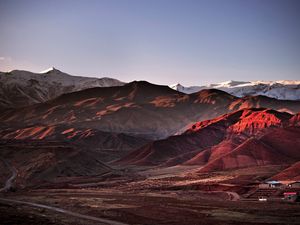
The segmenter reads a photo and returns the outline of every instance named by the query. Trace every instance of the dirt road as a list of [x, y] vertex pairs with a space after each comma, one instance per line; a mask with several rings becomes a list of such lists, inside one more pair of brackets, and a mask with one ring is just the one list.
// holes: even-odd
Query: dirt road
[[[41, 208], [57, 212], [62, 213], [66, 215], [73, 216], [78, 218], [90, 220], [94, 221], [99, 222], [102, 224], [109, 225], [125, 225], [127, 224], [107, 219], [104, 219], [86, 215], [81, 214], [70, 211], [56, 207], [30, 202], [16, 200], [4, 198], [0, 198], [0, 201], [8, 203], [19, 204], [27, 205], [29, 206]], [[5, 160], [0, 158], [0, 159], [7, 167], [11, 172], [11, 176], [6, 180], [4, 187], [0, 189], [0, 192], [4, 192], [8, 191], [12, 188], [13, 184], [14, 181], [17, 175], [17, 170], [12, 166]]]
[[70, 211], [56, 207], [40, 204], [29, 202], [16, 200], [4, 198], [0, 198], [0, 201], [7, 203], [18, 204], [26, 205], [39, 208], [45, 209], [57, 212], [62, 213], [66, 215], [76, 217], [82, 219], [93, 220], [91, 221], [99, 222], [99, 224], [110, 225], [127, 225], [127, 224], [120, 222], [114, 221], [112, 220], [99, 218], [91, 216], [85, 215], [78, 213]]
[[13, 184], [14, 181], [17, 175], [17, 170], [12, 166], [5, 160], [1, 158], [0, 159], [6, 166], [10, 171], [11, 172], [11, 176], [6, 180], [4, 187], [0, 189], [0, 192], [7, 191], [8, 191], [12, 188]]

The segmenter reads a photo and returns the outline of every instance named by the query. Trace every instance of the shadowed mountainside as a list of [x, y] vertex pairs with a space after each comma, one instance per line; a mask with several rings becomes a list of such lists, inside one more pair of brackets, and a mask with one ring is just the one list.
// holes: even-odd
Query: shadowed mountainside
[[49, 182], [55, 182], [58, 178], [63, 180], [69, 177], [96, 176], [112, 171], [110, 167], [101, 162], [101, 155], [95, 151], [93, 152], [78, 148], [71, 144], [54, 141], [12, 140], [7, 141], [1, 141], [0, 146], [0, 156], [8, 162], [17, 172], [17, 177], [15, 183], [16, 186], [21, 188], [34, 185], [40, 185]]
[[261, 96], [237, 98], [222, 91], [213, 89], [209, 90], [205, 90], [189, 95], [178, 92], [166, 86], [155, 85], [144, 81], [137, 81], [118, 87], [94, 88], [62, 95], [56, 99], [16, 110], [6, 110], [1, 113], [0, 118], [2, 128], [25, 127], [38, 125], [49, 126], [61, 124], [66, 124], [71, 127], [77, 128], [96, 129], [107, 132], [124, 133], [135, 136], [139, 136], [151, 139], [164, 138], [174, 134], [183, 129], [189, 124], [200, 121], [214, 118], [218, 116], [244, 108], [255, 107], [261, 107], [272, 108], [276, 110], [297, 113], [300, 109], [300, 104], [296, 101], [289, 101], [279, 100]]
[[125, 134], [105, 132], [94, 129], [76, 128], [63, 125], [44, 126], [40, 125], [41, 126], [36, 126], [21, 128], [16, 130], [11, 128], [0, 130], [0, 138], [3, 140], [28, 140], [63, 141], [80, 145], [88, 147], [93, 147], [93, 149], [102, 150], [113, 150], [128, 151], [141, 146], [149, 141], [139, 137], [133, 137]]

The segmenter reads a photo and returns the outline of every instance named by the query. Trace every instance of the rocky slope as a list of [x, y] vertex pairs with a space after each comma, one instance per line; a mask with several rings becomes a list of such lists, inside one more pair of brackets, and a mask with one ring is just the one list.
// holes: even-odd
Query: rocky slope
[[40, 73], [34, 73], [26, 71], [16, 70], [5, 73], [0, 71], [0, 108], [13, 108], [31, 105], [37, 103], [44, 102], [66, 93], [82, 90], [94, 87], [100, 87], [119, 86], [124, 84], [124, 83], [112, 78], [94, 78], [74, 76], [64, 73], [54, 68], [51, 68]]

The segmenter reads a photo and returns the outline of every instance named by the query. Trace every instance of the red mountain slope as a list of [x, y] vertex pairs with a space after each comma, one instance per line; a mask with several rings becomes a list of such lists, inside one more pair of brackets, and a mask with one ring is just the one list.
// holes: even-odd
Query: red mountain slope
[[188, 135], [173, 136], [166, 139], [162, 140], [155, 141], [141, 148], [134, 151], [125, 157], [121, 159], [118, 163], [126, 164], [145, 165], [158, 165], [165, 162], [171, 158], [179, 156], [179, 155], [209, 147], [218, 143], [224, 138], [224, 132], [217, 127], [212, 127], [212, 128], [192, 134]]
[[246, 141], [230, 152], [226, 154], [222, 155], [218, 158], [209, 162], [199, 171], [204, 172], [209, 172], [218, 170], [231, 169], [253, 166], [269, 165], [273, 165], [290, 164], [299, 160], [300, 160], [300, 127], [289, 127], [287, 128], [277, 128], [264, 135], [258, 139], [254, 138], [250, 138]]
[[208, 162], [220, 157], [221, 156], [226, 154], [230, 152], [238, 146], [242, 141], [238, 139], [226, 139], [214, 146], [204, 150], [199, 153], [192, 158], [191, 158], [183, 163], [185, 165], [204, 165]]
[[[282, 127], [287, 126], [292, 115], [267, 109], [245, 109], [222, 116], [215, 119], [196, 123], [189, 128], [183, 135], [173, 136], [163, 140], [155, 141], [133, 152], [119, 161], [121, 163], [126, 164], [149, 165], [153, 165], [161, 164], [172, 161], [173, 162], [181, 162], [184, 157], [186, 159], [186, 164], [204, 164], [211, 160], [213, 160], [229, 152], [229, 153], [250, 137], [260, 137], [261, 135], [271, 131], [277, 127]], [[266, 149], [267, 147], [254, 139], [253, 138], [245, 147], [255, 149], [255, 145], [261, 146], [261, 149]], [[188, 153], [188, 152], [200, 151], [196, 156], [191, 154], [189, 155], [194, 158], [187, 159]], [[269, 144], [270, 137], [266, 135], [264, 140]], [[272, 135], [277, 135], [278, 131], [274, 131]], [[262, 161], [268, 162], [268, 160], [262, 157]], [[292, 141], [295, 137], [291, 137]], [[290, 143], [289, 141], [286, 145]]]
[[300, 160], [289, 167], [273, 177], [272, 178], [272, 179], [277, 180], [287, 180], [296, 181], [300, 181]]
[[227, 127], [227, 134], [231, 134], [231, 133], [235, 134], [256, 135], [259, 131], [263, 131], [266, 128], [273, 127], [280, 127], [284, 126], [289, 123], [289, 119], [293, 116], [287, 113], [282, 113], [274, 110], [257, 108], [257, 109], [252, 108], [250, 109], [246, 109], [219, 117], [215, 119], [196, 123], [191, 126], [185, 133], [191, 133], [203, 128], [209, 126], [213, 124], [222, 124]]
[[292, 118], [291, 118], [289, 122], [291, 126], [300, 126], [300, 113], [295, 114]]

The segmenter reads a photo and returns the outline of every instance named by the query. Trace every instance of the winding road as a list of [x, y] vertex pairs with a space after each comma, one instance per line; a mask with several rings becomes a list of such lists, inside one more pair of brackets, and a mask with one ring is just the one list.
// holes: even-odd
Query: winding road
[[17, 174], [17, 170], [6, 161], [4, 159], [0, 158], [0, 159], [10, 171], [11, 172], [11, 176], [6, 180], [4, 187], [0, 189], [0, 192], [6, 191], [4, 192], [10, 191], [13, 185], [13, 183], [16, 178]]
[[67, 210], [56, 207], [40, 204], [29, 202], [16, 200], [4, 198], [0, 198], [0, 201], [8, 203], [19, 204], [26, 205], [34, 207], [46, 209], [48, 210], [57, 212], [62, 213], [66, 215], [73, 216], [81, 219], [85, 219], [97, 222], [100, 222], [101, 224], [112, 225], [129, 225], [127, 224], [107, 219], [104, 219], [96, 217], [85, 215]]
[[[27, 205], [33, 207], [41, 208], [60, 213], [70, 216], [76, 217], [82, 219], [90, 220], [92, 221], [99, 222], [99, 224], [112, 225], [129, 225], [124, 223], [115, 221], [109, 219], [105, 219], [87, 215], [82, 214], [74, 212], [60, 208], [47, 205], [30, 202], [11, 199], [5, 198], [0, 198], [0, 202], [3, 202], [12, 204], [16, 204]], [[16, 178], [17, 174], [17, 170], [6, 161], [4, 159], [0, 158], [0, 159], [6, 166], [11, 172], [11, 176], [6, 180], [4, 187], [0, 189], [0, 192], [5, 192], [9, 191], [13, 187], [13, 183]]]

